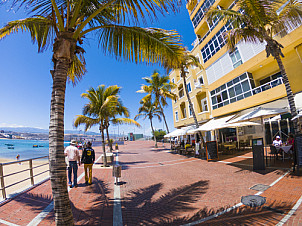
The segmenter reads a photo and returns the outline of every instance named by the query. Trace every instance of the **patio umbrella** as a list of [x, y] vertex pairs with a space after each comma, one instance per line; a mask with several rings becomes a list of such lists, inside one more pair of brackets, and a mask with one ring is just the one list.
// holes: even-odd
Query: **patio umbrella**
[[165, 135], [164, 137], [174, 137], [186, 135], [188, 131], [193, 129], [196, 127], [194, 126], [188, 126], [186, 127], [182, 127], [184, 128], [177, 129], [170, 133]]

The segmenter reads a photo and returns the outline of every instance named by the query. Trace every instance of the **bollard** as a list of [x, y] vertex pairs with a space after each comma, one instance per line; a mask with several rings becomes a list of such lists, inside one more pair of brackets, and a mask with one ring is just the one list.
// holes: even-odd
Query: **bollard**
[[113, 177], [115, 177], [115, 184], [118, 185], [118, 178], [122, 177], [121, 176], [121, 167], [122, 169], [121, 165], [117, 165], [119, 164], [113, 166], [113, 172], [112, 170], [113, 174]]
[[118, 144], [116, 142], [115, 149], [116, 150], [118, 150]]

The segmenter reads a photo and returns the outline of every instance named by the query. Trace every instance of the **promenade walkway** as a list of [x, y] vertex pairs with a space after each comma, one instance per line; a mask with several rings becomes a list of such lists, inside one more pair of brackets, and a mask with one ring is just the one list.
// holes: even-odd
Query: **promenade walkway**
[[[122, 176], [119, 186], [114, 185], [114, 179], [112, 175], [112, 168], [102, 168], [100, 160], [95, 164], [93, 175], [93, 186], [84, 186], [84, 179], [82, 175], [83, 167], [80, 167], [78, 174], [80, 178], [78, 188], [72, 188], [69, 193], [73, 211], [75, 225], [172, 225], [270, 225], [297, 225], [302, 224], [302, 207], [297, 205], [301, 202], [302, 190], [302, 177], [292, 175], [287, 168], [268, 168], [264, 171], [252, 172], [252, 165], [251, 152], [240, 156], [225, 158], [221, 161], [211, 162], [195, 158], [169, 153], [168, 144], [155, 149], [152, 141], [137, 141], [128, 143], [119, 146], [118, 160], [122, 167]], [[30, 190], [17, 196], [0, 206], [0, 225], [55, 225], [52, 207], [52, 199], [50, 182], [46, 181]], [[266, 197], [266, 203], [261, 207], [255, 208], [247, 207], [241, 204], [241, 197], [256, 194]], [[249, 188], [259, 184], [270, 186], [264, 191], [257, 191]], [[97, 159], [101, 154], [101, 147], [96, 147]], [[293, 212], [292, 207], [298, 210]]]

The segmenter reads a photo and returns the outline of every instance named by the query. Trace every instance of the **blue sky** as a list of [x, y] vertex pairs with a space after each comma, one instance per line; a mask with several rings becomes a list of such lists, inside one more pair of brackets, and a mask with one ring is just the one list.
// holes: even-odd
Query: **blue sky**
[[[37, 47], [32, 43], [28, 33], [21, 33], [11, 35], [0, 41], [0, 128], [6, 126], [20, 126], [35, 127], [47, 129], [49, 125], [50, 101], [52, 82], [51, 76], [49, 72], [52, 68], [52, 64], [51, 60], [52, 52], [49, 50], [43, 53], [37, 53]], [[101, 84], [110, 85], [117, 85], [122, 87], [120, 96], [125, 106], [129, 108], [132, 119], [137, 114], [137, 110], [139, 106], [139, 100], [145, 95], [136, 93], [140, 88], [143, 83], [142, 77], [150, 76], [155, 69], [159, 69], [163, 75], [164, 71], [157, 65], [146, 66], [123, 61], [120, 62], [109, 56], [104, 56], [103, 52], [98, 48], [96, 40], [90, 38], [83, 48], [87, 51], [85, 55], [87, 66], [87, 72], [84, 78], [74, 88], [71, 84], [67, 84], [65, 106], [65, 129], [74, 129], [72, 125], [75, 116], [82, 113], [82, 108], [87, 101], [79, 96], [91, 87], [96, 87]], [[178, 14], [159, 18], [159, 22], [155, 22], [149, 26], [167, 29], [175, 29], [181, 34], [184, 44], [190, 49], [192, 48], [191, 43], [195, 40], [195, 36], [188, 12], [183, 4]], [[110, 133], [117, 133], [118, 129], [120, 134], [130, 132], [150, 134], [150, 124], [148, 120], [137, 120], [143, 128], [136, 128], [133, 126], [123, 126], [115, 127], [111, 126]], [[25, 14], [21, 11], [15, 13], [2, 6], [0, 9], [0, 27], [4, 26], [9, 21], [25, 18]], [[174, 129], [171, 103], [169, 100], [169, 106], [164, 110], [167, 118], [170, 131]], [[155, 120], [154, 123], [156, 129], [163, 129], [163, 123]], [[90, 129], [98, 133], [97, 127]]]

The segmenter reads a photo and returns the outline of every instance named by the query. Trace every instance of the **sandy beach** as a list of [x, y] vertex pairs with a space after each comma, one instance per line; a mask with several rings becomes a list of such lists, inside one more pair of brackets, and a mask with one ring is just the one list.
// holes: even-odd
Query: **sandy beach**
[[[26, 178], [30, 178], [29, 163], [29, 161], [23, 162], [21, 164], [12, 159], [7, 159], [1, 158], [0, 163], [7, 163], [9, 162], [13, 164], [7, 165], [3, 164], [3, 170], [5, 187], [10, 186], [11, 187], [6, 188], [6, 193], [7, 197], [9, 197], [26, 189], [30, 187], [31, 187], [31, 181], [30, 179], [26, 180]], [[48, 158], [45, 158], [41, 159], [33, 160], [33, 167], [34, 183], [36, 184], [44, 180], [49, 177], [49, 173], [47, 170], [49, 169], [48, 160]], [[10, 185], [14, 184], [19, 181], [21, 181], [24, 180], [26, 181], [24, 181], [15, 185], [11, 186]], [[0, 195], [0, 200], [3, 200], [2, 193]], [[19, 172], [21, 172], [16, 174], [13, 173]], [[47, 172], [43, 173], [41, 173], [45, 171], [47, 171]]]

